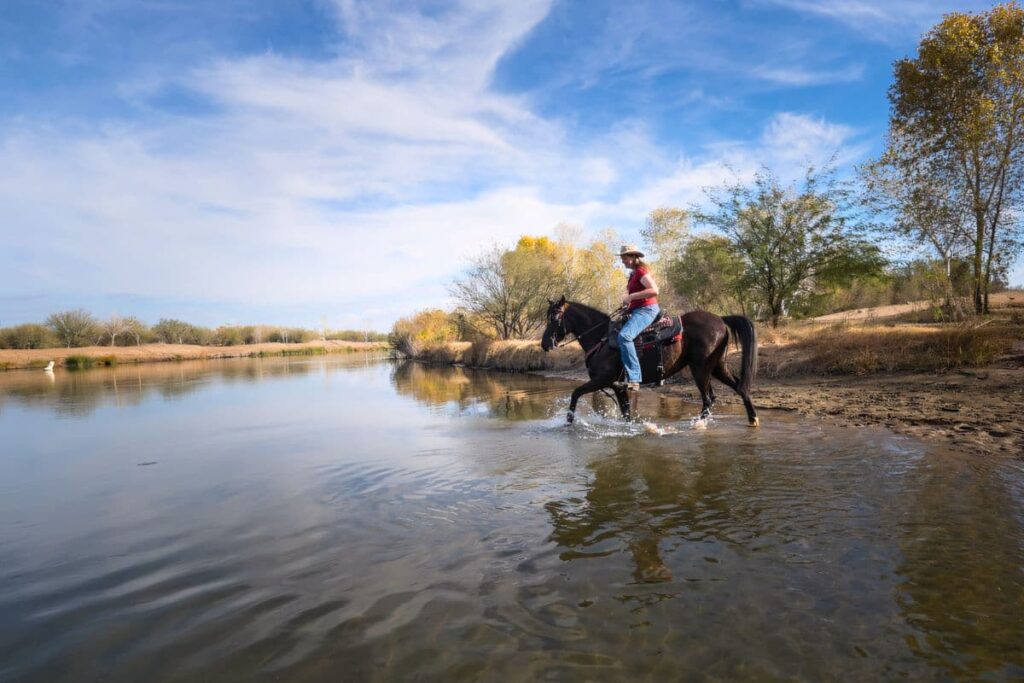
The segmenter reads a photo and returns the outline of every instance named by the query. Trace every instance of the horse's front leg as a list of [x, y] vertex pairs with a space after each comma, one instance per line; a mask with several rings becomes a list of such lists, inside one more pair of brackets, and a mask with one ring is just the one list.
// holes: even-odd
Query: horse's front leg
[[632, 413], [630, 405], [630, 393], [625, 389], [612, 389], [615, 393], [615, 398], [618, 402], [618, 409], [623, 415], [623, 417], [629, 420]]
[[566, 417], [568, 423], [573, 423], [577, 404], [581, 396], [593, 392], [610, 385], [610, 381], [608, 381], [604, 378], [593, 379], [578, 387], [572, 392], [569, 410]]

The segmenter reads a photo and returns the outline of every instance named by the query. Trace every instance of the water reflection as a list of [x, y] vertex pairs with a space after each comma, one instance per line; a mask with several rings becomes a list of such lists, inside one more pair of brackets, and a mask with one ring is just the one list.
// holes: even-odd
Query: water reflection
[[902, 578], [896, 599], [907, 622], [920, 632], [906, 640], [913, 653], [959, 679], [976, 679], [996, 673], [1014, 673], [1007, 665], [1016, 667], [1015, 677], [1024, 676], [1024, 514], [1020, 504], [1024, 500], [1023, 471], [998, 469], [990, 462], [965, 464], [922, 462], [913, 475], [914, 484], [897, 508], [900, 547], [904, 556], [896, 570]]
[[242, 382], [259, 382], [365, 365], [372, 358], [360, 356], [339, 356], [327, 362], [313, 362], [305, 358], [272, 357], [268, 358], [187, 361], [131, 365], [75, 371], [12, 371], [0, 374], [0, 413], [10, 404], [23, 406], [52, 408], [58, 417], [80, 418], [89, 416], [102, 406], [126, 407], [140, 405], [152, 394], [167, 400], [180, 399], [215, 381], [227, 384]]
[[568, 392], [562, 387], [554, 388], [543, 379], [535, 376], [487, 372], [447, 366], [430, 366], [413, 362], [405, 362], [395, 366], [391, 380], [399, 394], [410, 396], [427, 405], [437, 407], [450, 407], [460, 413], [485, 413], [513, 420], [529, 420], [546, 418], [552, 414], [554, 399]]

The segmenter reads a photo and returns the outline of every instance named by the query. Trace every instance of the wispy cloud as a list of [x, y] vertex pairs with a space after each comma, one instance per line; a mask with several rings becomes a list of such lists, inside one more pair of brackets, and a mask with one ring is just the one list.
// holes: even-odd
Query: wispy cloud
[[[258, 301], [283, 312], [296, 302], [335, 325], [386, 325], [415, 307], [444, 304], [447, 284], [469, 256], [525, 233], [547, 233], [560, 223], [579, 224], [592, 231], [612, 225], [632, 236], [652, 207], [700, 202], [703, 187], [750, 176], [764, 164], [786, 177], [798, 175], [806, 163], [822, 163], [836, 153], [843, 164], [866, 153], [859, 127], [795, 105], [750, 107], [739, 81], [765, 90], [841, 83], [862, 78], [864, 68], [834, 53], [810, 62], [814, 41], [791, 40], [755, 69], [729, 66], [757, 40], [741, 38], [732, 52], [719, 46], [736, 28], [690, 6], [656, 2], [634, 14], [620, 8], [585, 20], [543, 0], [492, 7], [466, 2], [425, 9], [405, 4], [323, 0], [330, 13], [331, 48], [314, 57], [275, 50], [251, 50], [122, 74], [110, 88], [134, 115], [99, 118], [28, 111], [0, 120], [0, 210], [7, 225], [0, 290], [23, 298], [45, 293], [76, 306], [75, 291], [114, 298], [124, 292], [155, 301], [209, 301], [228, 318]], [[544, 32], [561, 53], [538, 61], [555, 79], [502, 86], [500, 74]], [[588, 44], [558, 38], [560, 29], [574, 20], [606, 27]], [[711, 127], [692, 131], [684, 118], [693, 109], [716, 119]], [[553, 95], [581, 97], [579, 105], [551, 105]], [[170, 111], [164, 103], [175, 97], [190, 104]], [[639, 105], [621, 110], [617, 105], [630, 97]], [[651, 91], [633, 88], [633, 80], [646, 81]], [[714, 80], [730, 73], [729, 85]]]
[[864, 73], [864, 64], [855, 64], [843, 68], [828, 70], [814, 70], [801, 66], [759, 66], [754, 68], [752, 72], [756, 77], [778, 84], [790, 86], [807, 86], [850, 82], [862, 80]]
[[893, 40], [915, 35], [925, 30], [939, 20], [943, 14], [955, 11], [971, 12], [989, 9], [993, 3], [985, 0], [873, 0], [754, 0], [760, 4], [769, 4], [838, 21], [857, 29], [878, 40]]

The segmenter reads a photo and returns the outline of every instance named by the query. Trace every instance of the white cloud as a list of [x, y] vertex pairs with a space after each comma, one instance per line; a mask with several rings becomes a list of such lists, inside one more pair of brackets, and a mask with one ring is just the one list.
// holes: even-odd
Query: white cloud
[[788, 86], [807, 86], [858, 81], [862, 79], [864, 74], [864, 67], [862, 63], [832, 70], [813, 70], [800, 66], [773, 66], [763, 65], [753, 69], [752, 74], [759, 78], [770, 82]]
[[563, 222], [598, 228], [612, 224], [634, 231], [651, 208], [700, 201], [702, 188], [754, 172], [762, 163], [777, 167], [783, 174], [817, 154], [849, 149], [854, 130], [800, 114], [777, 114], [754, 143], [720, 142], [678, 158], [659, 144], [642, 122], [627, 120], [581, 142], [571, 142], [559, 122], [538, 116], [525, 99], [494, 93], [489, 84], [496, 63], [546, 14], [548, 2], [517, 3], [491, 10], [466, 3], [435, 17], [338, 0], [339, 22], [350, 38], [333, 61], [315, 63], [269, 55], [212, 63], [166, 80], [131, 84], [131, 98], [143, 102], [170, 85], [203, 95], [218, 113], [201, 117], [160, 118], [83, 132], [22, 122], [0, 136], [0, 207], [12, 230], [4, 238], [11, 257], [0, 272], [0, 289], [21, 294], [86, 291], [102, 294], [132, 293], [143, 297], [250, 302], [283, 306], [296, 301], [361, 325], [368, 314], [379, 328], [415, 307], [444, 303], [445, 281], [461, 269], [465, 258], [495, 243], [508, 243], [520, 234], [548, 232]]
[[762, 139], [766, 157], [773, 160], [776, 167], [789, 169], [803, 167], [811, 164], [819, 167], [827, 163], [835, 156], [835, 163], [842, 164], [852, 161], [866, 150], [862, 146], [850, 145], [855, 132], [852, 128], [841, 124], [830, 123], [820, 118], [786, 112], [782, 112], [775, 115], [765, 129]]

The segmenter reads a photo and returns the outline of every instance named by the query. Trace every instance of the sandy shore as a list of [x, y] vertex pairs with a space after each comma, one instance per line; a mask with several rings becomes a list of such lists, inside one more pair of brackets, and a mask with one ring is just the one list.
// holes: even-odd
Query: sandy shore
[[312, 353], [338, 353], [379, 350], [387, 350], [387, 345], [379, 343], [336, 341], [331, 340], [300, 343], [270, 343], [230, 346], [207, 346], [164, 344], [146, 344], [139, 346], [116, 347], [100, 346], [22, 350], [0, 350], [0, 370], [39, 368], [52, 360], [60, 367], [68, 356], [85, 356], [96, 359], [114, 358], [117, 363], [136, 363], [242, 357], [260, 354], [272, 355], [288, 353], [300, 353], [307, 349]]

